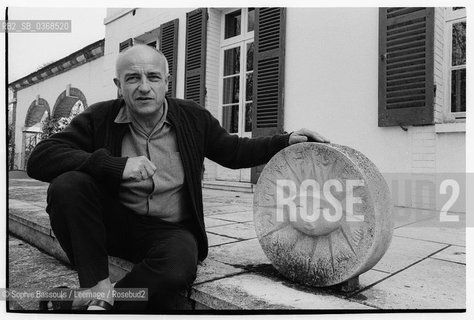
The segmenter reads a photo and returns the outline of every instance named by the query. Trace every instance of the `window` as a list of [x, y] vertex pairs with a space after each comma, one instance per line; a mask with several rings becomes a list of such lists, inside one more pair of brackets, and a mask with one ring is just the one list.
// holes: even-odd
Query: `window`
[[447, 65], [446, 82], [447, 94], [446, 101], [450, 105], [449, 109], [454, 116], [461, 119], [466, 117], [466, 9], [461, 7], [446, 8], [446, 32], [445, 36], [446, 42], [446, 57]]
[[244, 136], [250, 136], [252, 129], [253, 84], [254, 29], [255, 13], [254, 8], [243, 8], [236, 10], [230, 10], [224, 14], [223, 25], [223, 36], [221, 48], [221, 94], [220, 102], [222, 113], [222, 126], [230, 133], [234, 133]]
[[160, 30], [160, 28], [156, 28], [154, 29], [149, 31], [139, 36], [134, 38], [133, 41], [134, 44], [145, 44], [150, 46], [154, 48], [158, 48], [158, 42]]
[[157, 41], [156, 40], [148, 43], [147, 44], [147, 45], [153, 47], [153, 48], [157, 48]]

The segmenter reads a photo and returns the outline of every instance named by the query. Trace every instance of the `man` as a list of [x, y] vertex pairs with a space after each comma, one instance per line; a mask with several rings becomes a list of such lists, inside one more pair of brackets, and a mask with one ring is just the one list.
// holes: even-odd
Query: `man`
[[[54, 233], [71, 262], [75, 265], [83, 293], [68, 304], [48, 302], [42, 306], [55, 309], [124, 310], [140, 311], [149, 308], [160, 310], [171, 308], [175, 297], [192, 284], [196, 276], [197, 262], [206, 259], [208, 247], [204, 225], [201, 182], [201, 173], [204, 157], [230, 168], [250, 167], [265, 163], [277, 152], [290, 144], [310, 140], [329, 142], [317, 133], [303, 129], [287, 135], [250, 139], [228, 134], [207, 110], [190, 101], [165, 97], [169, 78], [167, 61], [162, 53], [148, 46], [137, 45], [121, 53], [117, 61], [115, 83], [124, 98], [95, 104], [77, 116], [65, 130], [39, 143], [29, 158], [27, 171], [31, 177], [51, 183], [48, 190], [47, 209]], [[149, 302], [137, 301], [114, 301], [112, 296], [100, 295], [113, 289], [108, 272], [108, 255], [118, 256], [136, 263], [132, 271], [115, 284], [115, 288], [148, 288]], [[102, 298], [90, 300], [90, 296]]]

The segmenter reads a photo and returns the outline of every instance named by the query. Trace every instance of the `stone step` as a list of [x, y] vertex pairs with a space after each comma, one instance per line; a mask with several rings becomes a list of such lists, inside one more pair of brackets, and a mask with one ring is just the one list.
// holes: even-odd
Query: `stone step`
[[[68, 258], [54, 235], [49, 223], [49, 218], [46, 212], [40, 207], [21, 201], [14, 199], [10, 199], [9, 204], [9, 232], [16, 237], [28, 243], [64, 263], [70, 265]], [[125, 276], [133, 267], [132, 263], [121, 258], [109, 256], [109, 273], [112, 282], [116, 282]], [[211, 308], [204, 303], [188, 298], [190, 293], [187, 292], [182, 295], [182, 301], [177, 301], [177, 307], [181, 310], [192, 310], [197, 304], [201, 310]], [[15, 301], [9, 304], [12, 310], [27, 310], [32, 307], [29, 305], [22, 306], [22, 301]]]
[[232, 191], [248, 193], [253, 193], [254, 184], [247, 182], [226, 181], [220, 180], [206, 180], [204, 181], [203, 182], [203, 188], [211, 189], [216, 190]]

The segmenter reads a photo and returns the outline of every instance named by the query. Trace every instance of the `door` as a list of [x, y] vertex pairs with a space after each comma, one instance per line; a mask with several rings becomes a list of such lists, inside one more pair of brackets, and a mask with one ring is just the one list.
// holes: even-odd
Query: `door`
[[[254, 8], [242, 8], [237, 10], [225, 11], [223, 18], [223, 25], [222, 32], [223, 38], [221, 43], [220, 90], [219, 116], [223, 127], [231, 134], [235, 134], [241, 137], [251, 137], [252, 131], [253, 82], [253, 67], [254, 45], [253, 29], [254, 23]], [[245, 182], [250, 182], [250, 169], [231, 170], [218, 165], [217, 172], [217, 179], [221, 180]]]

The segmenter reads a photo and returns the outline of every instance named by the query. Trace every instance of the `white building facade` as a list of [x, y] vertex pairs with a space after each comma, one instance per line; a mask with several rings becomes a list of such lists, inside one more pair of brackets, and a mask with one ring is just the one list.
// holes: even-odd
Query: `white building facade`
[[[169, 60], [172, 79], [169, 94], [179, 98], [193, 99], [208, 109], [230, 133], [246, 137], [293, 131], [303, 127], [317, 131], [335, 143], [349, 146], [360, 151], [373, 161], [383, 174], [436, 174], [465, 172], [466, 62], [466, 10], [462, 8], [155, 8], [116, 9], [107, 9], [105, 43], [102, 57], [86, 68], [94, 69], [94, 77], [80, 76], [95, 83], [95, 89], [85, 95], [88, 103], [117, 97], [117, 89], [113, 84], [115, 61], [120, 51], [137, 43], [144, 43], [162, 50]], [[230, 170], [205, 160], [205, 181], [221, 180], [238, 183], [255, 183], [259, 170]], [[16, 136], [18, 153], [27, 110], [19, 108], [19, 100], [32, 102], [42, 89], [35, 84], [35, 89], [17, 89]], [[415, 200], [397, 199], [399, 205], [416, 206]], [[76, 80], [57, 78], [62, 85]], [[101, 70], [99, 78], [95, 70]]]

